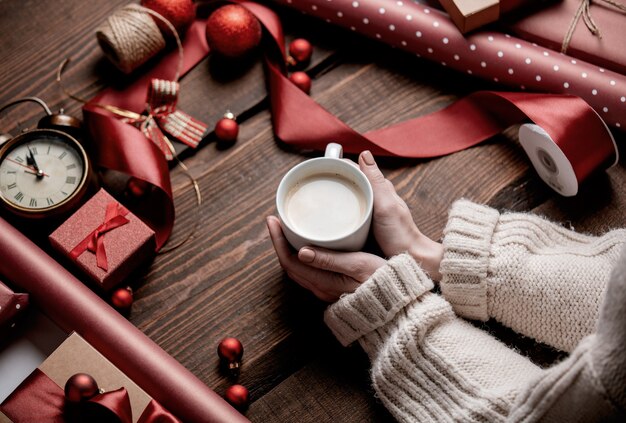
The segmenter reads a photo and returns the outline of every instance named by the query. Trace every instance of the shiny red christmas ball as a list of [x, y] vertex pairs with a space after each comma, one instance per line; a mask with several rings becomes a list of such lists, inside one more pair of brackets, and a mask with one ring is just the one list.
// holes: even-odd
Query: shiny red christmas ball
[[67, 381], [64, 389], [65, 393], [65, 397], [67, 401], [75, 403], [90, 399], [99, 393], [99, 389], [97, 383], [93, 377], [88, 374], [82, 373], [77, 373], [70, 377]]
[[121, 288], [117, 289], [112, 293], [111, 298], [111, 302], [116, 309], [122, 310], [126, 310], [130, 308], [133, 302], [133, 293], [131, 287]]
[[252, 13], [242, 6], [233, 4], [229, 4], [219, 8], [212, 13], [207, 20], [206, 31], [206, 36], [210, 48], [225, 56], [234, 58], [243, 56], [254, 48], [260, 43], [262, 32], [260, 23]]
[[132, 196], [138, 198], [143, 197], [147, 193], [150, 188], [150, 184], [143, 180], [135, 177], [131, 177], [128, 181], [126, 187], [126, 192]]
[[[141, 0], [141, 5], [158, 13], [170, 22], [175, 28], [182, 39], [186, 31], [193, 22], [196, 15], [196, 7], [192, 0]], [[165, 36], [171, 36], [171, 29], [159, 19], [153, 17], [158, 27]]]
[[232, 337], [228, 337], [221, 340], [219, 344], [217, 350], [218, 355], [220, 359], [227, 363], [231, 369], [239, 367], [244, 351], [242, 343], [236, 338]]
[[236, 140], [238, 135], [239, 127], [237, 123], [233, 117], [224, 117], [218, 121], [216, 125], [214, 130], [216, 135], [219, 140], [224, 141], [232, 142]]
[[312, 46], [308, 40], [300, 38], [294, 40], [290, 43], [289, 50], [289, 55], [298, 63], [305, 63], [309, 61], [312, 55]]
[[292, 82], [305, 93], [309, 94], [311, 89], [311, 80], [309, 76], [304, 72], [299, 71], [293, 73], [289, 76], [289, 80]]
[[249, 404], [249, 394], [248, 389], [241, 385], [232, 385], [226, 389], [224, 397], [230, 404], [236, 408], [241, 409], [245, 409]]

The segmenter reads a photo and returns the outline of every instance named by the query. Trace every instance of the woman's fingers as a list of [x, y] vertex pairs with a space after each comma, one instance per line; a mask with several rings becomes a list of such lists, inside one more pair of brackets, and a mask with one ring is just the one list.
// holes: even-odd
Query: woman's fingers
[[339, 252], [318, 248], [304, 247], [299, 250], [298, 257], [300, 261], [316, 268], [345, 275], [359, 282], [363, 282], [369, 278], [377, 269], [385, 264], [385, 260], [375, 255], [361, 252]]
[[341, 295], [348, 292], [352, 292], [358, 287], [359, 283], [351, 278], [341, 274], [320, 269], [302, 262], [292, 252], [288, 243], [282, 231], [279, 220], [273, 216], [267, 217], [267, 224], [271, 239], [281, 265], [289, 277], [303, 287], [309, 290], [320, 299], [329, 302], [337, 300]]

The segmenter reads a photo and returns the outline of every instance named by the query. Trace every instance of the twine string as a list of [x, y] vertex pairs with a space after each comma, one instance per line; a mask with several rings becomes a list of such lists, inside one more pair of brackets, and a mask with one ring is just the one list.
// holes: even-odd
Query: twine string
[[[196, 211], [198, 218], [195, 219], [191, 229], [183, 239], [174, 245], [160, 250], [158, 254], [163, 254], [175, 250], [187, 242], [196, 232], [199, 220], [203, 200], [198, 181], [194, 178], [189, 169], [179, 158], [170, 140], [165, 136], [165, 141], [178, 165], [184, 174], [189, 180], [192, 187], [195, 193], [196, 201]], [[179, 54], [179, 59], [177, 69], [175, 76], [175, 81], [178, 82], [182, 71], [184, 51], [180, 37], [174, 26], [164, 17], [158, 13], [144, 7], [137, 5], [129, 5], [124, 8], [132, 7], [134, 10], [151, 15], [162, 21], [172, 33], [176, 41]], [[120, 108], [112, 105], [96, 103], [91, 103], [92, 105], [106, 110], [118, 116], [132, 120], [143, 120], [144, 122], [152, 118], [152, 112], [147, 110], [148, 116], [133, 111]], [[74, 100], [83, 104], [87, 104], [88, 100], [82, 98], [70, 92], [64, 85], [62, 75], [66, 67], [70, 62], [70, 58], [66, 58], [57, 66], [56, 81], [65, 95]], [[150, 49], [146, 47], [142, 51], [146, 52]], [[117, 25], [126, 28], [122, 23]], [[150, 17], [150, 21], [154, 24], [154, 22]], [[158, 32], [158, 27], [155, 26]], [[133, 26], [129, 24], [126, 26]]]
[[[561, 53], [566, 53], [578, 23], [581, 17], [586, 26], [591, 33], [601, 39], [602, 37], [599, 27], [595, 22], [591, 14], [590, 7], [592, 0], [581, 0], [574, 16], [571, 21], [561, 47]], [[595, 0], [603, 2], [612, 6], [624, 13], [626, 13], [626, 6], [614, 0]]]

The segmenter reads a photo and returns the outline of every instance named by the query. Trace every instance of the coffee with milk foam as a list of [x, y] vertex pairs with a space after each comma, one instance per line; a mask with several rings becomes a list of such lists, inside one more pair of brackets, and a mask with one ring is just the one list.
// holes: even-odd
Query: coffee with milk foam
[[361, 225], [365, 218], [366, 212], [366, 197], [355, 183], [340, 175], [334, 174], [317, 174], [298, 181], [289, 191], [284, 202], [284, 207], [286, 218], [293, 229], [307, 238], [319, 240], [328, 240], [337, 239], [349, 234]]

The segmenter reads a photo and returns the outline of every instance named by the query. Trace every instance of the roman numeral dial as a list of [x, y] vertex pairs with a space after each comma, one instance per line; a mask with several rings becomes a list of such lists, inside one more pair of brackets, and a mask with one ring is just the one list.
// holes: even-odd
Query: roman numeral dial
[[83, 149], [74, 139], [61, 132], [43, 129], [30, 131], [9, 141], [0, 148], [0, 197], [5, 205], [18, 211], [34, 213], [43, 213], [55, 209], [73, 199], [85, 184], [88, 167], [87, 159]]

